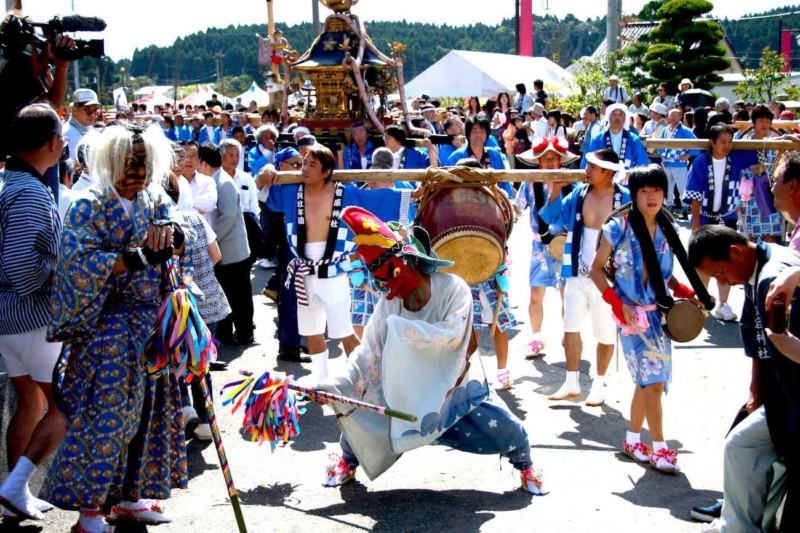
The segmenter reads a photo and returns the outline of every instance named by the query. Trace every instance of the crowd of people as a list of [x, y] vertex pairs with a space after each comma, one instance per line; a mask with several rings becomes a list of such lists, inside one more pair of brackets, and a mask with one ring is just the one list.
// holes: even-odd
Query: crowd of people
[[[693, 86], [688, 79], [674, 98], [661, 86], [649, 107], [641, 93], [630, 95], [613, 75], [601, 102], [591, 103], [575, 117], [552, 105], [539, 79], [529, 95], [524, 83], [482, 104], [476, 96], [445, 108], [431, 98], [416, 102], [411, 131], [402, 124], [387, 126], [379, 137], [364, 121], [351, 124], [345, 143], [332, 152], [303, 127], [268, 109], [253, 126], [250, 108], [227, 109], [213, 97], [206, 106], [126, 110], [107, 116], [93, 90], [78, 88], [64, 117], [44, 102], [23, 108], [11, 127], [13, 146], [0, 178], [0, 352], [20, 401], [8, 431], [9, 474], [0, 487], [5, 517], [40, 521], [53, 506], [80, 511], [73, 531], [96, 533], [124, 520], [155, 524], [170, 522], [160, 501], [187, 484], [185, 437], [212, 439], [198, 383], [184, 384], [170, 374], [150, 375], [140, 350], [176, 277], [200, 295], [199, 313], [218, 341], [241, 348], [256, 342], [251, 272], [256, 264], [275, 271], [262, 293], [277, 302], [279, 361], [311, 364], [310, 385], [378, 403], [395, 402], [424, 415], [425, 426], [391, 425], [374, 413], [341, 411], [342, 451], [327, 469], [324, 484], [335, 487], [353, 480], [359, 465], [371, 479], [386, 471], [403, 452], [436, 442], [469, 452], [502, 454], [519, 471], [521, 487], [532, 494], [547, 494], [542, 471], [533, 465], [527, 431], [494, 391], [514, 387], [508, 357], [537, 358], [547, 351], [542, 329], [546, 288], [560, 291], [566, 368], [564, 383], [548, 399], [555, 401], [580, 396], [581, 333], [590, 328], [596, 341], [596, 365], [586, 406], [605, 403], [607, 372], [618, 334], [634, 385], [629, 424], [620, 452], [665, 474], [679, 471], [678, 457], [664, 437], [661, 400], [671, 381], [671, 333], [662, 318], [677, 298], [705, 306], [721, 321], [738, 320], [727, 299], [731, 285], [744, 285], [746, 297], [740, 320], [744, 351], [754, 362], [746, 417], [727, 436], [723, 506], [695, 511], [696, 516], [720, 518], [712, 527], [724, 532], [761, 531], [770, 519], [766, 498], [783, 481], [773, 474], [773, 462], [786, 463], [790, 498], [800, 434], [800, 341], [792, 319], [787, 332], [775, 331], [775, 309], [786, 309], [800, 279], [800, 236], [790, 229], [800, 217], [800, 152], [733, 150], [733, 139], [764, 139], [785, 134], [771, 128], [774, 118], [793, 119], [777, 102], [755, 105], [718, 99], [714, 110], [691, 106], [682, 94]], [[331, 180], [337, 169], [423, 169], [457, 165], [474, 169], [585, 168], [585, 182], [497, 183], [518, 217], [528, 210], [532, 230], [528, 336], [523, 353], [509, 353], [509, 329], [520, 326], [510, 304], [507, 260], [490, 279], [471, 285], [438, 269], [452, 264], [437, 257], [425, 229], [413, 225], [420, 184], [388, 180], [349, 185]], [[497, 373], [487, 381], [481, 366], [468, 363], [477, 346], [475, 331], [489, 329], [496, 351]], [[709, 149], [648, 149], [646, 139], [708, 139]], [[344, 376], [329, 372], [328, 340], [340, 340], [349, 358]], [[426, 391], [411, 398], [383, 367], [390, 364]], [[30, 476], [53, 455], [40, 500], [29, 492]], [[686, 286], [672, 274], [675, 257], [699, 275]], [[676, 234], [680, 220], [690, 218], [688, 256]], [[302, 171], [302, 184], [279, 184], [280, 171]], [[717, 281], [716, 304], [704, 291], [711, 277]], [[645, 421], [653, 442], [641, 440]], [[737, 131], [734, 121], [752, 124]]]

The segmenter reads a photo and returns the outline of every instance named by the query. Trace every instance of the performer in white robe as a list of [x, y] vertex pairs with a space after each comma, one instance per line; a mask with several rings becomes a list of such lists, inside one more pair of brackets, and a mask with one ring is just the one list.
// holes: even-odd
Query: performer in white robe
[[451, 262], [438, 259], [431, 249], [427, 233], [416, 227], [405, 240], [395, 231], [400, 225], [389, 226], [361, 207], [347, 207], [341, 217], [354, 233], [358, 250], [382, 292], [389, 292], [379, 302], [366, 328], [362, 344], [350, 355], [346, 372], [314, 385], [322, 389], [416, 414], [419, 421], [411, 422], [333, 404], [343, 433], [341, 440], [342, 452], [328, 469], [325, 486], [337, 486], [354, 479], [357, 466], [361, 465], [369, 478], [374, 479], [387, 470], [403, 453], [431, 443], [442, 444], [473, 453], [504, 455], [519, 472], [522, 488], [534, 494], [545, 494], [541, 473], [533, 468], [527, 433], [519, 420], [489, 386], [478, 356], [470, 357], [474, 350], [470, 345], [472, 317], [471, 291], [464, 281], [454, 275], [435, 272], [439, 267], [452, 266]]

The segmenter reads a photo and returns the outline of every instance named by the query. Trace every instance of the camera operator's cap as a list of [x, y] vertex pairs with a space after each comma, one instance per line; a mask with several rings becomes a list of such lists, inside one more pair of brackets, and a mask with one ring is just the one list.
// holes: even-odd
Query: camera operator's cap
[[661, 103], [658, 103], [654, 102], [649, 106], [649, 110], [659, 114], [663, 116], [667, 116], [667, 109], [665, 105]]
[[91, 105], [100, 105], [97, 95], [94, 90], [83, 88], [74, 91], [72, 101], [74, 105], [82, 106]]

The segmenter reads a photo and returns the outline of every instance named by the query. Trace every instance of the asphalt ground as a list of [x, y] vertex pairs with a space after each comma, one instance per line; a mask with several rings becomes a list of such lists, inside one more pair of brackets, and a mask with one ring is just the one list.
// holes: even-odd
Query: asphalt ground
[[[613, 359], [609, 373], [607, 402], [601, 407], [584, 407], [594, 360], [594, 343], [587, 323], [580, 382], [585, 392], [579, 399], [553, 402], [546, 399], [563, 382], [565, 365], [561, 341], [560, 298], [554, 290], [546, 293], [544, 332], [547, 348], [544, 356], [532, 362], [522, 358], [530, 334], [527, 312], [531, 231], [526, 214], [518, 223], [511, 237], [511, 301], [521, 325], [512, 334], [509, 365], [516, 384], [512, 390], [499, 393], [528, 429], [535, 465], [543, 469], [551, 494], [535, 498], [517, 489], [518, 479], [510, 465], [496, 456], [471, 455], [440, 446], [430, 446], [407, 453], [386, 473], [372, 482], [359, 470], [356, 482], [340, 488], [324, 488], [321, 484], [330, 453], [338, 452], [339, 429], [329, 409], [310, 403], [301, 419], [301, 434], [289, 445], [275, 450], [249, 442], [238, 433], [242, 418], [215, 402], [223, 440], [249, 531], [408, 532], [453, 531], [460, 533], [528, 531], [554, 533], [683, 532], [699, 530], [700, 526], [689, 517], [690, 508], [722, 497], [722, 445], [731, 421], [747, 396], [751, 364], [742, 351], [737, 324], [708, 319], [704, 332], [695, 341], [673, 347], [673, 380], [664, 399], [664, 426], [669, 446], [679, 451], [680, 473], [670, 476], [631, 461], [618, 453], [626, 428], [633, 386], [624, 360]], [[189, 440], [189, 490], [175, 491], [166, 504], [172, 524], [149, 528], [157, 533], [200, 531], [209, 533], [236, 532], [237, 527], [213, 444]], [[259, 293], [270, 273], [255, 266], [253, 283], [257, 343], [245, 349], [222, 347], [220, 358], [231, 363], [225, 372], [212, 372], [215, 393], [226, 383], [238, 379], [240, 370], [281, 370], [299, 377], [309, 373], [304, 365], [277, 363], [276, 306]], [[55, 510], [42, 523], [0, 524], [0, 531], [67, 532], [77, 519], [77, 513]], [[10, 385], [0, 376], [1, 427], [5, 429], [15, 401]], [[491, 379], [496, 369], [491, 340], [485, 333], [481, 340], [482, 361]], [[334, 370], [344, 366], [343, 351], [331, 343]], [[738, 311], [744, 298], [742, 288], [732, 289], [731, 306]], [[39, 489], [45, 468], [41, 468], [31, 485], [34, 493]], [[117, 532], [146, 530], [117, 528]], [[650, 440], [645, 429], [642, 440]]]

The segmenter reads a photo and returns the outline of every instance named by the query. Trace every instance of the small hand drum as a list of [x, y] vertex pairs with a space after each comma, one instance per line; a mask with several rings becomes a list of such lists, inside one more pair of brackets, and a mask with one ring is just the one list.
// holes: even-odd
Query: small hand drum
[[665, 313], [662, 318], [662, 324], [665, 334], [674, 341], [683, 343], [692, 341], [700, 334], [704, 327], [706, 319], [706, 314], [700, 306], [691, 301], [683, 299], [675, 300], [674, 306]]

